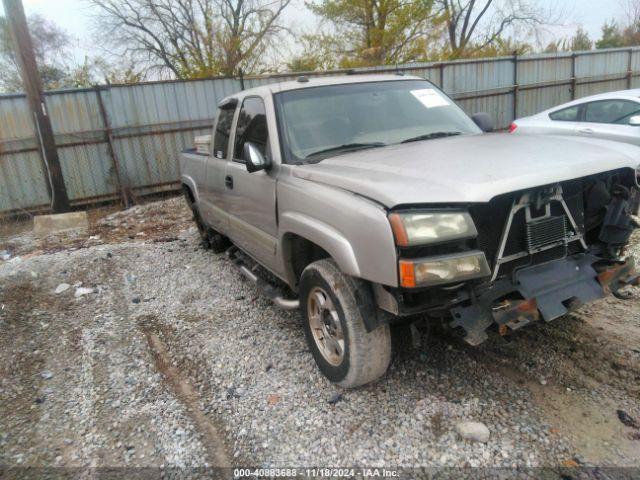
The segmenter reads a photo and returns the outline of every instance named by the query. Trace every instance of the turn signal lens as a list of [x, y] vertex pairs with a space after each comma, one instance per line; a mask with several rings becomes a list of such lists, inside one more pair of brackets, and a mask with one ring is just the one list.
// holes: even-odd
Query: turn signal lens
[[514, 122], [510, 124], [509, 129], [508, 128], [509, 133], [513, 133], [517, 128], [518, 127], [516, 123]]
[[389, 215], [389, 219], [396, 242], [396, 245], [400, 246], [405, 247], [409, 246], [409, 240], [407, 236], [406, 230], [401, 216], [397, 213], [393, 213]]
[[400, 279], [400, 283], [402, 287], [409, 288], [414, 288], [416, 285], [415, 277], [414, 262], [408, 261], [400, 260], [399, 265]]

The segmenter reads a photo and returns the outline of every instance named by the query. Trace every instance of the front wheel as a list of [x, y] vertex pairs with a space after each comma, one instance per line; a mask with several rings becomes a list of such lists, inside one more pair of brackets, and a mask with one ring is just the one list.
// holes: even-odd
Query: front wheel
[[343, 274], [332, 260], [324, 259], [312, 263], [303, 270], [300, 285], [300, 297], [303, 314], [306, 338], [317, 365], [325, 376], [331, 381], [345, 388], [352, 388], [375, 381], [386, 372], [391, 358], [391, 339], [389, 325], [381, 325], [371, 332], [367, 332], [363, 318], [365, 310], [361, 305], [363, 301], [371, 301], [370, 293], [362, 281]]

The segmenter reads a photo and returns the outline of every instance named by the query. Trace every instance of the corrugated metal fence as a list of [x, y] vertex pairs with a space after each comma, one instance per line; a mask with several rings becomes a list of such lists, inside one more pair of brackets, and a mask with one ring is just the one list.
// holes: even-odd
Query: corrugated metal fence
[[[218, 101], [231, 93], [256, 86], [297, 78], [292, 74], [245, 78], [216, 78], [201, 80], [154, 82], [132, 85], [114, 85], [85, 89], [47, 92], [46, 101], [55, 135], [67, 190], [72, 204], [78, 205], [119, 198], [123, 187], [139, 195], [178, 188], [177, 153], [191, 146], [194, 135], [209, 133]], [[592, 94], [640, 86], [640, 48], [465, 60], [442, 63], [421, 63], [360, 69], [361, 74], [399, 71], [428, 79], [444, 89], [469, 113], [485, 111], [491, 114], [499, 128], [506, 128], [513, 119], [532, 114], [561, 103]], [[0, 213], [28, 210], [47, 210], [50, 202], [48, 182], [37, 137], [24, 95], [0, 95]], [[350, 73], [343, 70], [309, 74], [313, 76]]]

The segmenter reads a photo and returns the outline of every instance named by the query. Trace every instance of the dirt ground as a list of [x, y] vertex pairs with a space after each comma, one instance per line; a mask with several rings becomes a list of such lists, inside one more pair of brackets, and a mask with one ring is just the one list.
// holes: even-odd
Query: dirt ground
[[[9, 224], [0, 229], [0, 252], [9, 255], [0, 261], [0, 471], [24, 473], [24, 467], [74, 469], [146, 467], [170, 468], [193, 473], [206, 466], [375, 466], [419, 468], [458, 468], [511, 469], [540, 479], [543, 467], [548, 478], [579, 478], [588, 467], [594, 478], [633, 478], [640, 473], [640, 297], [625, 301], [609, 297], [549, 324], [537, 325], [506, 337], [495, 337], [474, 349], [439, 329], [421, 329], [420, 346], [413, 346], [407, 327], [394, 330], [395, 353], [389, 373], [376, 384], [346, 392], [331, 385], [318, 373], [307, 351], [297, 313], [278, 311], [236, 272], [226, 257], [203, 250], [182, 199], [175, 198], [119, 212], [112, 209], [92, 213], [89, 233], [34, 238], [28, 224]], [[465, 442], [455, 434], [455, 423], [467, 419], [482, 421], [492, 433], [487, 444]], [[69, 286], [64, 292], [54, 293], [63, 282]]]

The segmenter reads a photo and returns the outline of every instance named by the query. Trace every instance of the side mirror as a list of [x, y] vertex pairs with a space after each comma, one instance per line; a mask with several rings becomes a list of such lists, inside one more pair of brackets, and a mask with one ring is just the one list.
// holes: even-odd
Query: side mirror
[[251, 142], [246, 141], [243, 146], [243, 159], [245, 160], [246, 164], [247, 171], [251, 173], [262, 170], [268, 169], [270, 165], [268, 161], [262, 154], [256, 145]]
[[631, 116], [629, 119], [629, 125], [632, 126], [640, 126], [640, 115], [634, 115], [636, 116]]
[[471, 118], [481, 130], [486, 133], [492, 132], [495, 128], [495, 124], [489, 114], [484, 112], [474, 114]]

